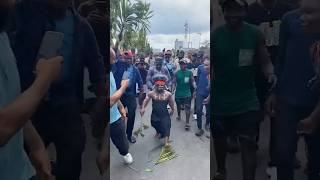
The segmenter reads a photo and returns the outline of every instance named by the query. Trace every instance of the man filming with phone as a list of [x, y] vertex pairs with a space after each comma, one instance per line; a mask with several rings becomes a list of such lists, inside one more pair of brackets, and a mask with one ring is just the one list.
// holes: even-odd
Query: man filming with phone
[[[105, 94], [105, 77], [103, 61], [98, 49], [95, 35], [88, 22], [79, 15], [73, 7], [71, 0], [49, 0], [45, 1], [31, 0], [23, 0], [18, 2], [15, 10], [16, 30], [13, 39], [13, 43], [14, 51], [17, 57], [18, 66], [20, 73], [22, 88], [24, 89], [30, 85], [34, 78], [34, 74], [32, 72], [34, 68], [34, 60], [39, 54], [43, 47], [49, 46], [49, 49], [57, 49], [57, 52], [63, 56], [64, 62], [58, 81], [52, 85], [45, 99], [39, 107], [32, 120], [35, 126], [42, 138], [46, 146], [53, 142], [55, 146], [57, 155], [57, 164], [55, 174], [57, 180], [76, 180], [80, 179], [82, 154], [84, 149], [86, 136], [83, 122], [81, 118], [81, 108], [83, 104], [83, 95], [84, 67], [88, 68], [90, 77], [90, 82], [93, 86], [94, 93], [99, 97]], [[55, 47], [61, 39], [59, 35], [51, 37], [53, 42], [46, 44], [49, 32], [63, 33], [62, 45]]]
[[[51, 83], [55, 81], [60, 73], [61, 65], [63, 59], [60, 57], [56, 57], [48, 59], [42, 59], [37, 62], [35, 69], [35, 79], [31, 85], [21, 95], [20, 86], [20, 80], [15, 57], [12, 51], [7, 33], [5, 32], [8, 20], [15, 1], [8, 0], [0, 1], [0, 89], [0, 174], [0, 179], [25, 180], [29, 179], [35, 175], [34, 169], [36, 169], [37, 177], [42, 180], [49, 180], [51, 177], [51, 170], [48, 155], [39, 135], [29, 120], [49, 88]], [[29, 159], [24, 149], [24, 143], [28, 151]]]

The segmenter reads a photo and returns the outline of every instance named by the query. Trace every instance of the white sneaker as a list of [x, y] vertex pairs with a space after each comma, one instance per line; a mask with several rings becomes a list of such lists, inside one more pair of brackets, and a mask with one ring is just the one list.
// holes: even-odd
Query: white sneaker
[[198, 115], [194, 114], [193, 115], [194, 120], [197, 120], [197, 116]]
[[123, 156], [123, 158], [126, 164], [132, 164], [133, 163], [133, 159], [131, 154], [129, 152], [127, 155]]
[[277, 180], [277, 168], [275, 167], [267, 167], [266, 172], [266, 173], [268, 176], [270, 180]]

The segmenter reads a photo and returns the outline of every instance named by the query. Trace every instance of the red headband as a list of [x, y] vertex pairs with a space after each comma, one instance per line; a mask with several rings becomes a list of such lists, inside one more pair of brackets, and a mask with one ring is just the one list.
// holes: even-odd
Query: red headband
[[154, 82], [156, 83], [154, 84], [159, 85], [165, 85], [165, 81], [161, 80], [158, 80]]

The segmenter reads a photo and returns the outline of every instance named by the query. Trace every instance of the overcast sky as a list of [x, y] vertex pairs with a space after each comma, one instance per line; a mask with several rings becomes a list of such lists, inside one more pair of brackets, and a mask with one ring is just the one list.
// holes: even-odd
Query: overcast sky
[[151, 8], [154, 12], [154, 15], [151, 20], [151, 32], [149, 36], [149, 40], [151, 45], [154, 49], [161, 49], [165, 48], [168, 49], [174, 48], [174, 41], [177, 39], [184, 41], [184, 25], [186, 21], [188, 21], [191, 33], [191, 38], [192, 44], [194, 48], [199, 48], [199, 43], [200, 35], [197, 33], [202, 33], [201, 38], [201, 42], [210, 39], [210, 0], [145, 0], [151, 3]]

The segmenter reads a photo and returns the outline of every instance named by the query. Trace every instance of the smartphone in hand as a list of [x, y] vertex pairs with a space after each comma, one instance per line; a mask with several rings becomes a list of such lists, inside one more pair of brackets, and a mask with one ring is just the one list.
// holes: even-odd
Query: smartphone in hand
[[46, 31], [44, 36], [39, 50], [37, 59], [46, 58], [44, 59], [49, 59], [60, 55], [61, 53], [62, 45], [63, 47], [64, 34], [60, 32], [48, 31]]

